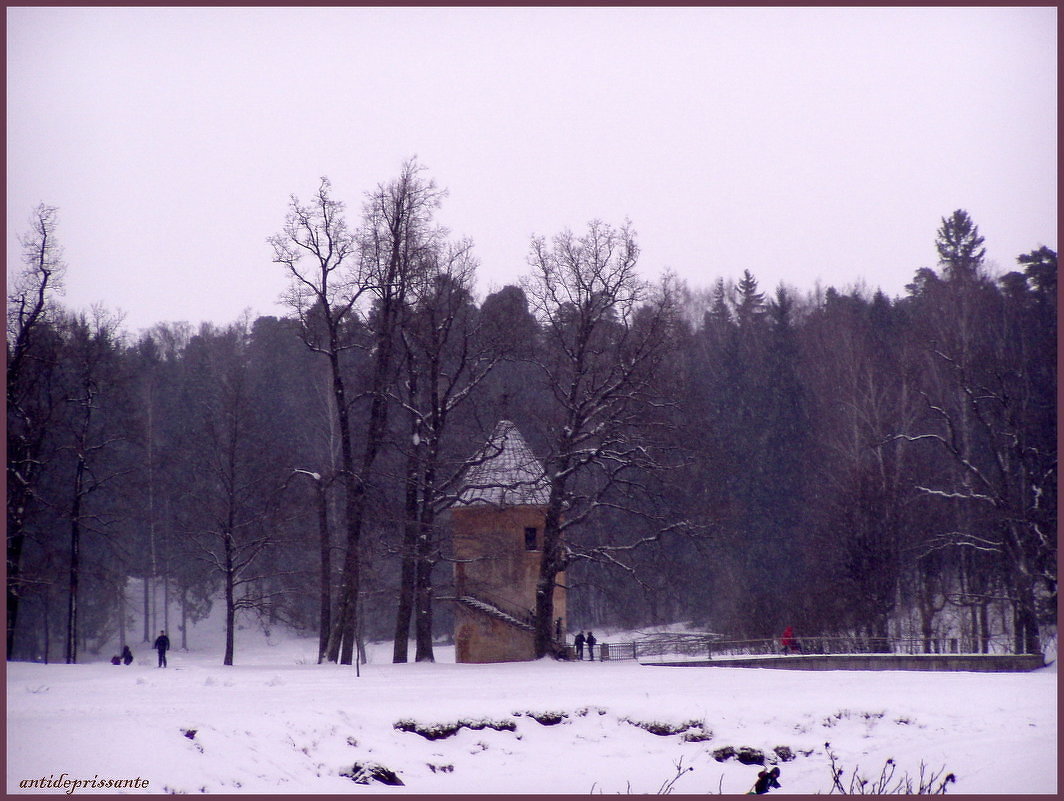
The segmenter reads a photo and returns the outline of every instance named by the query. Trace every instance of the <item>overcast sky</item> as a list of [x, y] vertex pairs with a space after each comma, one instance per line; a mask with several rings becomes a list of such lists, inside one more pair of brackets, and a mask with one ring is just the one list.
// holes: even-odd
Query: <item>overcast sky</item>
[[900, 296], [918, 267], [935, 265], [934, 236], [942, 217], [966, 208], [986, 238], [989, 259], [1010, 270], [1017, 256], [1044, 244], [1057, 250], [1057, 13], [1055, 8], [737, 9], [705, 8], [324, 8], [7, 8], [8, 271], [19, 264], [18, 236], [39, 201], [58, 206], [68, 268], [65, 304], [81, 310], [96, 302], [125, 313], [130, 332], [163, 321], [232, 323], [244, 310], [275, 315], [284, 280], [265, 240], [281, 229], [290, 193], [308, 199], [326, 174], [354, 223], [365, 191], [396, 176], [404, 160], [415, 155], [449, 194], [438, 217], [455, 235], [473, 238], [480, 261], [480, 296], [524, 274], [530, 236], [581, 228], [593, 217], [617, 224], [630, 217], [642, 247], [641, 270], [649, 278], [669, 267], [696, 289], [750, 269], [764, 288], [867, 285]]

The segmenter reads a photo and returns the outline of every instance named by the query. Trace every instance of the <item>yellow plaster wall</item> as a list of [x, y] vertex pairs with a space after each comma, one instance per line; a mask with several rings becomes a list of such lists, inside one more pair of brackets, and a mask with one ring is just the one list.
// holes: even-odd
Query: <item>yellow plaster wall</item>
[[[494, 600], [519, 610], [534, 610], [536, 585], [543, 551], [526, 549], [524, 529], [531, 526], [537, 528], [537, 545], [541, 547], [545, 514], [544, 507], [527, 506], [500, 508], [488, 506], [472, 506], [452, 509], [452, 527], [456, 592]], [[532, 634], [460, 607], [456, 611], [455, 635], [457, 662], [517, 661], [534, 658]], [[566, 593], [562, 587], [555, 587], [553, 616], [562, 618], [562, 631], [566, 629]], [[564, 585], [565, 576], [562, 572], [556, 580]]]

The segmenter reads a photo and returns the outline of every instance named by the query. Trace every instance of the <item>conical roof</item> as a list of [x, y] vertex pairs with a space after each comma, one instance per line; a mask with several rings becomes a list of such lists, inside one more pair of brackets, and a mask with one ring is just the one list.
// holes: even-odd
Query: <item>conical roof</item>
[[499, 422], [488, 441], [471, 461], [464, 478], [463, 486], [459, 496], [458, 505], [492, 505], [497, 506], [546, 505], [549, 499], [549, 483], [542, 466], [512, 422], [505, 420]]

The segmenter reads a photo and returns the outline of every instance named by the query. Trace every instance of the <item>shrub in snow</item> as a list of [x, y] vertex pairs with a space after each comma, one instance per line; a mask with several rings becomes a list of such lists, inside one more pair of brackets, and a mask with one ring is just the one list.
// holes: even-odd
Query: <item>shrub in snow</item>
[[477, 721], [464, 720], [459, 721], [460, 725], [473, 730], [492, 729], [498, 731], [516, 731], [516, 723], [511, 720], [505, 720], [495, 721], [487, 719], [482, 719]]
[[713, 751], [712, 754], [715, 760], [719, 762], [724, 762], [733, 758], [737, 759], [740, 763], [748, 765], [765, 765], [765, 756], [763, 751], [747, 746], [743, 746], [737, 749], [731, 746], [724, 746]]
[[774, 749], [774, 753], [779, 761], [787, 762], [792, 761], [796, 758], [792, 750], [787, 746], [776, 746]]
[[683, 742], [707, 742], [713, 739], [713, 732], [705, 727], [703, 723], [696, 727], [684, 732], [681, 738]]
[[548, 726], [553, 725], [557, 725], [568, 718], [568, 713], [557, 711], [553, 711], [533, 712], [529, 711], [524, 713], [516, 712], [513, 714], [517, 717], [524, 715], [531, 718], [542, 725]]
[[[628, 718], [619, 718], [623, 721], [651, 733], [660, 736], [665, 736], [683, 733], [693, 730], [705, 731], [702, 722], [695, 720], [689, 720], [679, 724], [657, 721], [639, 721]], [[703, 739], [709, 739], [708, 736]]]
[[516, 725], [514, 721], [510, 720], [492, 721], [487, 719], [475, 720], [461, 720], [454, 722], [427, 724], [421, 724], [411, 719], [405, 719], [392, 724], [394, 728], [400, 731], [415, 733], [429, 740], [435, 740], [444, 739], [453, 735], [463, 728], [474, 730], [492, 729], [498, 731], [516, 731]]
[[833, 784], [830, 793], [879, 795], [894, 794], [945, 795], [949, 785], [957, 781], [954, 773], [947, 773], [944, 777], [945, 767], [933, 772], [921, 761], [919, 768], [919, 776], [915, 779], [907, 773], [895, 779], [897, 765], [893, 759], [887, 759], [878, 778], [871, 780], [860, 775], [858, 766], [849, 778], [848, 784], [842, 779], [845, 771], [838, 763], [836, 755], [830, 748], [830, 743], [824, 743], [830, 760]]
[[371, 762], [362, 764], [355, 762], [350, 771], [341, 771], [340, 775], [351, 779], [356, 783], [366, 785], [376, 782], [390, 786], [405, 786], [394, 771], [378, 763]]
[[730, 746], [724, 746], [713, 750], [712, 755], [717, 762], [724, 762], [736, 756], [736, 751], [734, 747]]
[[857, 717], [863, 719], [867, 724], [872, 724], [884, 717], [885, 712], [868, 712], [870, 711], [858, 712], [852, 711], [848, 709], [843, 709], [824, 719], [822, 726], [831, 728], [841, 721]]
[[600, 707], [586, 707], [577, 711], [576, 715], [580, 717], [586, 716], [593, 712], [601, 716], [607, 715], [607, 710]]
[[744, 746], [739, 748], [736, 758], [741, 764], [751, 765], [755, 764], [760, 765], [765, 765], [765, 754], [760, 750]]

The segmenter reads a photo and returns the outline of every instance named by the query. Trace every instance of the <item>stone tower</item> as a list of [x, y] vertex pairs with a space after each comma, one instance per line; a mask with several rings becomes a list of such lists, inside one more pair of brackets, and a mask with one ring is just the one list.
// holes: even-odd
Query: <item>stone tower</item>
[[[456, 612], [455, 617], [456, 662], [469, 663], [519, 661], [535, 659], [533, 629], [536, 589], [542, 553], [543, 529], [550, 488], [544, 470], [512, 422], [500, 421], [491, 436], [472, 461], [465, 476], [458, 502], [451, 510], [453, 539]], [[561, 619], [561, 631], [565, 631], [565, 593], [563, 587], [555, 587], [554, 616]], [[564, 575], [560, 575], [557, 583], [564, 584]]]

